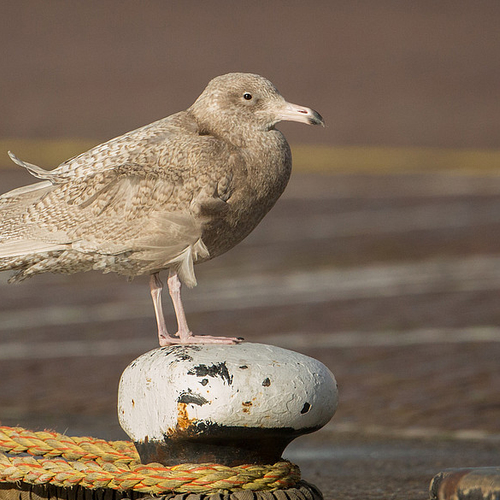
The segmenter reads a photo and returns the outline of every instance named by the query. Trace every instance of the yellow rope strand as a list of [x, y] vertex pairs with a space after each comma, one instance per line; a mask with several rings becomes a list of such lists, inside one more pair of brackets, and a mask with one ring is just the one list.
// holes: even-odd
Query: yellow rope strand
[[12, 483], [22, 481], [31, 484], [51, 484], [56, 486], [69, 487], [79, 485], [88, 489], [107, 488], [119, 490], [131, 490], [143, 493], [158, 494], [166, 492], [184, 493], [188, 492], [199, 493], [223, 490], [229, 491], [248, 490], [271, 490], [289, 488], [295, 485], [300, 479], [300, 471], [297, 466], [287, 461], [281, 461], [273, 465], [243, 465], [235, 467], [229, 467], [216, 464], [184, 464], [168, 467], [158, 464], [141, 464], [137, 453], [132, 443], [124, 441], [108, 441], [86, 437], [71, 437], [52, 432], [32, 432], [25, 429], [0, 426], [0, 450], [8, 454], [0, 454], [0, 482]]
[[0, 451], [15, 453], [28, 453], [35, 456], [41, 456], [49, 458], [56, 457], [61, 457], [71, 460], [95, 460], [106, 462], [124, 461], [127, 463], [140, 461], [133, 443], [125, 441], [107, 441], [90, 437], [72, 437], [53, 432], [33, 432], [20, 427], [12, 427], [0, 426]]

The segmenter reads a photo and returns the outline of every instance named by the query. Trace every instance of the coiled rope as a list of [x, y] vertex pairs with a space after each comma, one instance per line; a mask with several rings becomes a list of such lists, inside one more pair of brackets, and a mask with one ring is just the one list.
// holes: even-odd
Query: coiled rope
[[179, 493], [196, 493], [250, 490], [255, 491], [283, 489], [294, 487], [300, 480], [300, 470], [297, 466], [287, 461], [280, 461], [273, 465], [245, 465], [230, 467], [214, 464], [184, 464], [168, 467], [155, 463], [145, 465], [141, 464], [133, 443], [125, 441], [108, 441], [87, 437], [71, 437], [53, 432], [32, 432], [23, 428], [0, 426], [0, 455], [0, 482], [14, 483], [20, 481], [34, 485], [49, 484], [56, 486], [69, 487], [79, 485], [88, 489], [107, 488], [153, 494], [170, 492]]

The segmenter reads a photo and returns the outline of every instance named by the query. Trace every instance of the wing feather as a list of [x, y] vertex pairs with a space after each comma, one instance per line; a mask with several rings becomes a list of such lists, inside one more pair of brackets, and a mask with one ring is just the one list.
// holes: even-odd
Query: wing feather
[[[144, 167], [138, 164], [126, 164], [82, 177], [76, 176], [61, 184], [53, 184], [48, 180], [10, 192], [0, 198], [1, 214], [7, 214], [9, 203], [14, 209], [0, 223], [0, 268], [7, 269], [10, 258], [16, 261], [16, 269], [20, 269], [19, 257], [26, 256], [26, 266], [29, 266], [29, 256], [58, 251], [61, 272], [73, 272], [81, 270], [81, 266], [75, 265], [75, 271], [70, 268], [78, 253], [86, 263], [92, 258], [96, 263], [90, 268], [116, 271], [126, 274], [143, 274], [175, 266], [185, 284], [196, 285], [193, 264], [196, 260], [208, 258], [209, 253], [201, 238], [207, 210], [202, 207], [225, 205], [219, 196], [218, 185], [230, 182], [231, 176], [221, 180], [216, 168], [211, 174], [195, 175], [191, 172], [187, 175], [165, 168]], [[43, 266], [37, 257], [37, 272], [43, 272]], [[54, 258], [52, 254], [50, 270], [54, 272]], [[109, 265], [113, 256], [116, 268]], [[63, 262], [66, 257], [71, 264]]]

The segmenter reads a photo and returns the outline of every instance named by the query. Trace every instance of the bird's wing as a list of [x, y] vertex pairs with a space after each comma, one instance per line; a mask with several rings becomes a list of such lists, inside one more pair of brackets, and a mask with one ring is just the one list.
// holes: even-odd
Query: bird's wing
[[178, 143], [179, 136], [197, 136], [197, 126], [185, 112], [180, 112], [121, 135], [94, 147], [65, 161], [52, 170], [47, 170], [18, 158], [14, 153], [8, 152], [12, 161], [25, 169], [32, 175], [40, 179], [49, 181], [53, 184], [61, 184], [75, 177], [84, 177], [99, 171], [110, 170], [116, 166], [128, 163], [151, 164], [157, 163], [160, 156], [172, 149], [172, 144]]
[[[47, 181], [40, 183], [42, 196], [34, 202], [23, 207], [22, 220], [22, 234], [17, 233], [13, 238], [0, 243], [0, 258], [7, 252], [18, 251], [25, 244], [27, 253], [38, 248], [42, 251], [58, 250], [62, 248], [74, 250], [85, 254], [126, 256], [141, 266], [141, 273], [176, 265], [183, 280], [190, 286], [196, 283], [192, 266], [195, 259], [208, 257], [208, 252], [201, 239], [205, 212], [212, 214], [221, 210], [227, 200], [232, 174], [219, 166], [229, 162], [229, 154], [222, 155], [219, 147], [217, 165], [205, 165], [211, 156], [204, 147], [203, 152], [192, 158], [187, 155], [185, 163], [178, 164], [175, 169], [168, 163], [162, 167], [126, 164], [85, 176], [76, 176], [61, 184], [52, 185]], [[20, 193], [21, 197], [34, 195], [31, 188]], [[221, 197], [219, 186], [225, 186]], [[0, 233], [4, 229], [0, 222]]]
[[191, 118], [187, 116], [185, 112], [180, 112], [121, 135], [94, 147], [87, 151], [65, 161], [49, 173], [51, 182], [64, 182], [71, 177], [81, 177], [90, 175], [94, 172], [112, 169], [117, 165], [123, 165], [127, 163], [134, 163], [144, 165], [152, 165], [160, 163], [162, 157], [175, 150], [181, 137], [196, 140], [197, 132], [197, 127]]

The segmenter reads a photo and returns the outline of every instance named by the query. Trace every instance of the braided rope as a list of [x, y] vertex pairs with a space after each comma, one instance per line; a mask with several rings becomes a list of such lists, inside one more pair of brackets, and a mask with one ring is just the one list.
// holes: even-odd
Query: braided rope
[[129, 463], [140, 461], [133, 443], [126, 441], [109, 441], [88, 437], [72, 437], [53, 432], [43, 431], [33, 432], [20, 427], [14, 427], [0, 426], [0, 451], [17, 454], [22, 453], [49, 458], [62, 457], [69, 460], [95, 460], [101, 462], [120, 462]]
[[229, 467], [216, 464], [184, 464], [168, 467], [158, 464], [141, 464], [134, 446], [130, 441], [108, 441], [87, 437], [71, 437], [52, 432], [32, 432], [19, 427], [0, 426], [0, 451], [6, 452], [0, 455], [0, 482], [13, 483], [19, 481], [31, 484], [51, 484], [55, 486], [70, 487], [78, 485], [89, 489], [108, 488], [119, 490], [131, 490], [142, 493], [157, 494], [166, 492], [185, 493], [200, 493], [224, 490], [229, 491], [252, 490], [272, 490], [290, 488], [300, 480], [300, 471], [297, 466], [287, 461], [280, 461], [273, 465], [243, 465], [235, 467]]

